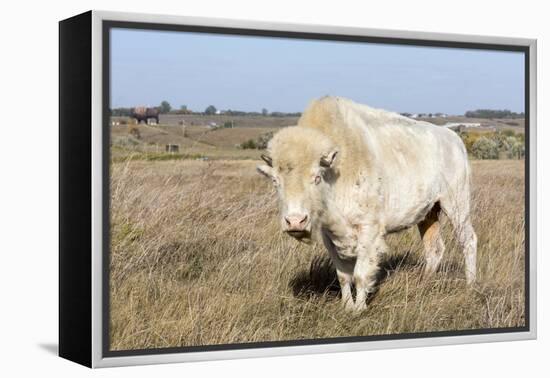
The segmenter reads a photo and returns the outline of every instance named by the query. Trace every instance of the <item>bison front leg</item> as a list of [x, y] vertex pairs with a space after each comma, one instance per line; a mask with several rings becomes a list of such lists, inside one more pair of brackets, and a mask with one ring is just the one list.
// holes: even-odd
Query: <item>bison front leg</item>
[[379, 256], [386, 251], [386, 245], [382, 235], [378, 235], [373, 238], [367, 238], [360, 242], [357, 248], [357, 259], [353, 274], [353, 278], [356, 289], [356, 297], [354, 310], [358, 312], [365, 310], [367, 306], [366, 302], [369, 294], [373, 292], [376, 284], [378, 271], [379, 271]]
[[341, 290], [341, 294], [342, 306], [347, 310], [354, 310], [354, 304], [351, 287], [353, 277], [351, 274], [341, 271], [337, 269], [337, 274]]
[[354, 304], [351, 286], [353, 281], [354, 259], [344, 259], [340, 258], [339, 254], [334, 244], [326, 231], [322, 233], [323, 241], [328, 252], [332, 262], [335, 267], [341, 290], [342, 305], [345, 309], [350, 310], [354, 309]]

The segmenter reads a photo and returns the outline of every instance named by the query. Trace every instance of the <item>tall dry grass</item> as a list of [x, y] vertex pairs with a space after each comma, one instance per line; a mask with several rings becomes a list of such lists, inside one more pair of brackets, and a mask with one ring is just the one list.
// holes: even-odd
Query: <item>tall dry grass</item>
[[473, 161], [473, 209], [475, 229], [479, 238], [477, 284], [471, 289], [465, 285], [462, 255], [446, 221], [443, 228], [447, 249], [440, 271], [430, 278], [421, 278], [422, 260], [421, 242], [416, 228], [389, 237], [390, 251], [381, 266], [379, 291], [370, 301], [367, 311], [358, 315], [347, 313], [340, 306], [337, 280], [322, 245], [305, 246], [282, 234], [278, 225], [275, 194], [270, 184], [255, 173], [253, 161], [225, 161], [205, 162], [189, 161], [133, 161], [112, 164], [110, 330], [111, 350], [118, 350], [384, 334], [520, 326], [524, 325], [524, 172], [520, 161]]

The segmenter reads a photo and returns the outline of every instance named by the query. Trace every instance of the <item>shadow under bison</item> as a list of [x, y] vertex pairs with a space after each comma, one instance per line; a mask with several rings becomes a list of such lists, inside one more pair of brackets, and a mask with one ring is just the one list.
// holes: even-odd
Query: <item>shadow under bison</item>
[[[341, 290], [335, 270], [329, 257], [327, 256], [316, 256], [312, 261], [308, 270], [304, 269], [298, 272], [290, 282], [289, 285], [295, 297], [317, 297], [326, 296], [335, 298], [340, 296]], [[422, 262], [413, 256], [409, 250], [403, 254], [396, 256], [390, 256], [383, 260], [381, 262], [376, 280], [376, 290], [369, 298], [367, 302], [369, 302], [375, 297], [379, 287], [385, 280], [398, 270], [407, 270], [417, 268], [422, 265]]]

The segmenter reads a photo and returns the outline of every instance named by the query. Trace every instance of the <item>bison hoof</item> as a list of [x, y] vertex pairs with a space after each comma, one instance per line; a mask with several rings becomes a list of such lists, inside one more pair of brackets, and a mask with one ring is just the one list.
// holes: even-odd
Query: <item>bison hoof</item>
[[367, 307], [366, 303], [356, 303], [354, 310], [355, 313], [360, 313], [366, 310], [367, 308]]
[[353, 312], [355, 309], [355, 303], [354, 305], [353, 301], [349, 301], [345, 302], [342, 302], [343, 307], [345, 311], [349, 312]]
[[366, 310], [368, 308], [367, 307], [366, 303], [354, 303], [351, 301], [343, 303], [343, 306], [346, 312], [358, 314]]

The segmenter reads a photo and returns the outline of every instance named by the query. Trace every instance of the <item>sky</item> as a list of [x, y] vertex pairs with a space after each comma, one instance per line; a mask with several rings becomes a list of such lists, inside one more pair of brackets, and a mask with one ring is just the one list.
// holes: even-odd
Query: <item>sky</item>
[[269, 111], [298, 112], [303, 110], [311, 100], [326, 95], [342, 96], [364, 104], [397, 112], [462, 114], [468, 110], [487, 108], [524, 112], [524, 53], [482, 50], [309, 40], [264, 37], [236, 36], [182, 32], [151, 31], [131, 29], [111, 29], [111, 107], [156, 106], [165, 99], [175, 108], [185, 105], [193, 111], [204, 111], [207, 106], [213, 105], [218, 109], [258, 111], [265, 107]]

